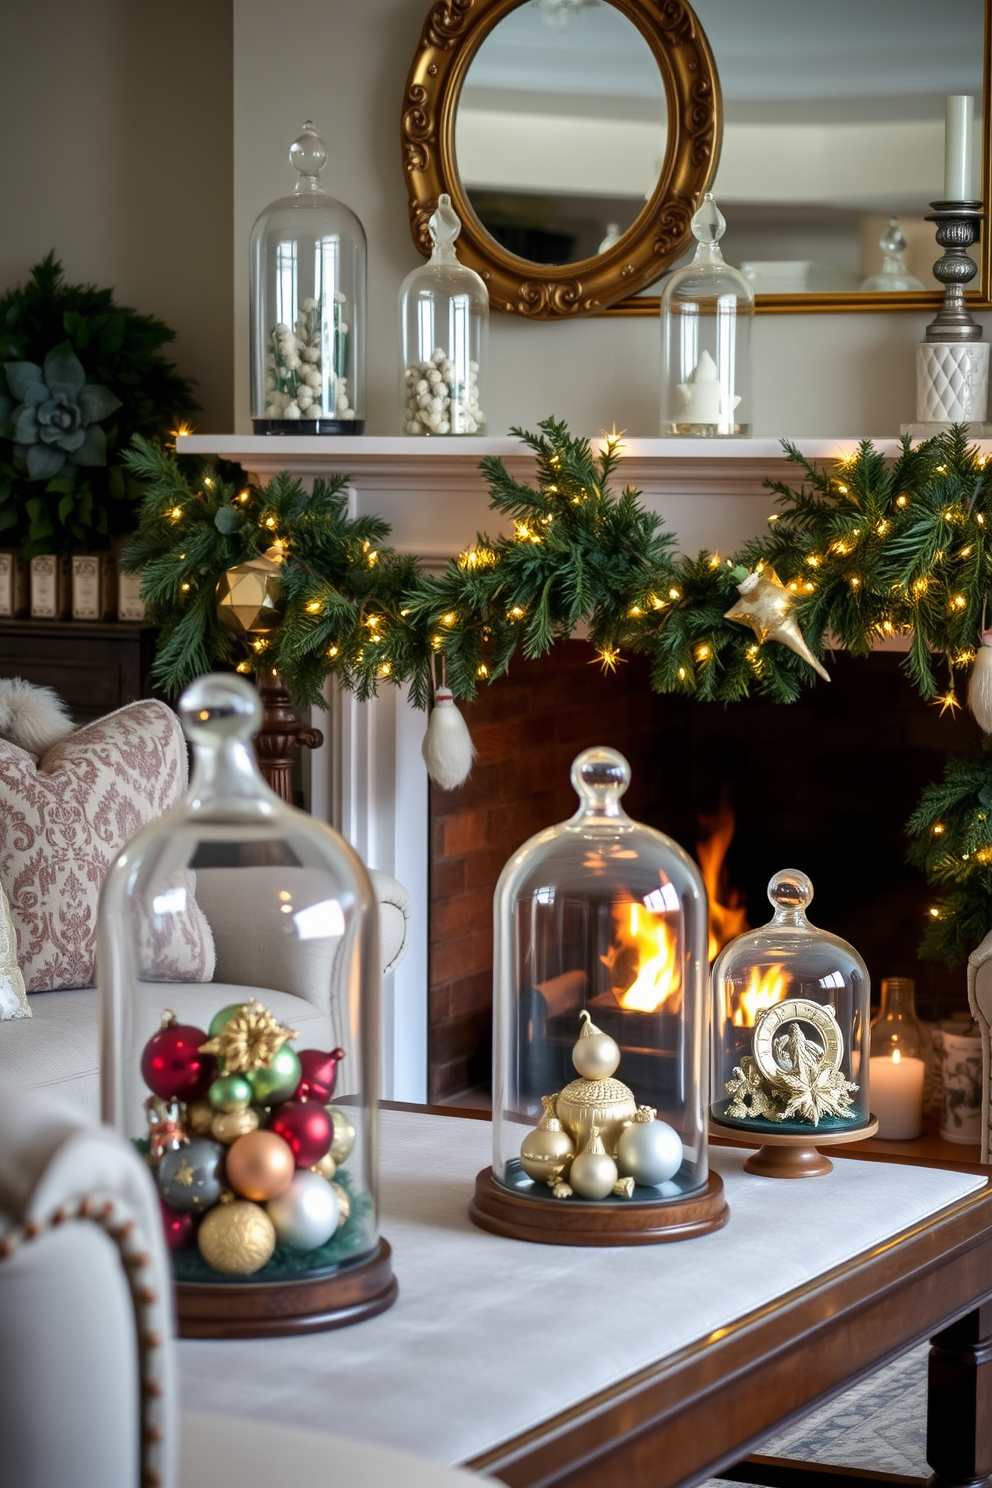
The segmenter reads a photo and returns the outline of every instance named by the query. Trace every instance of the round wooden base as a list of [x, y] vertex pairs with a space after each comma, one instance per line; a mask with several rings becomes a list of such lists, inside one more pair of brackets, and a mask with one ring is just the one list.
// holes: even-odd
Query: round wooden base
[[723, 1227], [729, 1218], [721, 1177], [711, 1171], [706, 1189], [683, 1198], [650, 1203], [632, 1202], [601, 1204], [577, 1200], [548, 1201], [514, 1194], [496, 1184], [489, 1167], [478, 1174], [474, 1196], [469, 1206], [469, 1217], [482, 1229], [509, 1238], [538, 1243], [580, 1246], [625, 1246], [654, 1244], [690, 1238]]
[[[813, 1129], [808, 1136], [804, 1133], [770, 1133], [762, 1130], [753, 1133], [753, 1139], [762, 1143], [759, 1150], [748, 1157], [744, 1164], [745, 1171], [767, 1177], [791, 1179], [824, 1176], [833, 1170], [833, 1163], [818, 1148], [847, 1144], [869, 1138], [877, 1132], [878, 1120], [870, 1115], [868, 1124], [845, 1131], [831, 1130], [818, 1134]], [[711, 1117], [709, 1129], [721, 1135], [732, 1136], [739, 1142], [748, 1141], [748, 1133], [740, 1127], [725, 1125]]]
[[304, 1334], [347, 1326], [390, 1308], [399, 1290], [391, 1268], [391, 1248], [382, 1238], [376, 1250], [365, 1262], [332, 1275], [269, 1283], [177, 1283], [176, 1292], [179, 1337], [187, 1338], [245, 1338]]

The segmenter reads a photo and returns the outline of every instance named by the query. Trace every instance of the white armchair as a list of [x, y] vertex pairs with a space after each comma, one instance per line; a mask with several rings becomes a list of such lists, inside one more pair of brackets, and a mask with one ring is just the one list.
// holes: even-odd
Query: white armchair
[[990, 1103], [990, 1081], [992, 1077], [992, 930], [969, 957], [968, 973], [969, 1005], [981, 1031], [983, 1067], [982, 1102], [982, 1139], [981, 1160], [984, 1164], [992, 1161], [992, 1133], [989, 1128], [992, 1123], [992, 1107]]

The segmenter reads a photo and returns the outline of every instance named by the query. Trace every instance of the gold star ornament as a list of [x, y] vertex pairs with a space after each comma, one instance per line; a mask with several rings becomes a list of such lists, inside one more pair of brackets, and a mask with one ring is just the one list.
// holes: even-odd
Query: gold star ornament
[[225, 1074], [244, 1074], [268, 1067], [275, 1055], [284, 1044], [299, 1037], [297, 1032], [278, 1022], [271, 1013], [253, 998], [243, 1005], [233, 1017], [223, 1026], [218, 1034], [200, 1047], [199, 1052], [214, 1054], [223, 1060]]
[[766, 566], [760, 572], [751, 572], [737, 586], [742, 598], [724, 614], [726, 618], [748, 627], [753, 631], [759, 644], [772, 640], [782, 643], [803, 659], [826, 681], [830, 680], [829, 675], [807, 645], [793, 613], [797, 602], [796, 598], [781, 581], [771, 567]]

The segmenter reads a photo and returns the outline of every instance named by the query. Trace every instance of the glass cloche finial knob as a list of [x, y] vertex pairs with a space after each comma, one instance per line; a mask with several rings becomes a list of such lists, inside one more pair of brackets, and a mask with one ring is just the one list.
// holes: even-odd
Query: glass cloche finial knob
[[452, 207], [450, 197], [446, 192], [438, 196], [437, 208], [429, 220], [428, 224], [432, 239], [436, 246], [442, 249], [451, 247], [461, 232], [462, 222]]
[[813, 885], [808, 876], [800, 870], [785, 869], [775, 874], [769, 882], [767, 891], [769, 900], [776, 910], [792, 912], [805, 911], [813, 897]]
[[261, 726], [262, 712], [257, 690], [241, 677], [232, 674], [212, 673], [197, 678], [181, 695], [178, 706], [179, 717], [186, 737], [195, 745], [213, 745], [233, 739], [240, 740], [247, 746]]
[[700, 205], [690, 222], [693, 234], [700, 244], [715, 245], [720, 241], [726, 229], [726, 220], [716, 203], [712, 192], [706, 192]]
[[571, 782], [581, 801], [581, 809], [595, 808], [600, 811], [607, 802], [617, 803], [630, 784], [631, 772], [628, 762], [618, 751], [604, 747], [594, 747], [584, 751], [574, 760], [571, 771]]
[[302, 133], [293, 143], [290, 149], [290, 160], [301, 176], [316, 177], [327, 161], [327, 150], [325, 144], [313, 129], [312, 121], [306, 120]]
[[879, 246], [885, 256], [893, 256], [905, 253], [907, 246], [907, 240], [897, 217], [891, 217], [887, 227], [879, 240]]

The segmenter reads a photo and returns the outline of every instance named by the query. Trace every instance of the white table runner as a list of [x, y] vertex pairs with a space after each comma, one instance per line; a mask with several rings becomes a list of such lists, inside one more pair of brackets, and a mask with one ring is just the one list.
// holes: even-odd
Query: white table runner
[[391, 1311], [347, 1329], [300, 1338], [179, 1344], [179, 1360], [184, 1408], [228, 1416], [250, 1416], [404, 1448], [450, 1463], [465, 1461], [860, 1254], [983, 1186], [984, 1179], [947, 1170], [839, 1159], [829, 1177], [791, 1182], [744, 1174], [745, 1151], [711, 1148], [711, 1163], [724, 1179], [731, 1217], [724, 1230], [689, 1241], [647, 1247], [590, 1249], [527, 1244], [482, 1233], [466, 1217], [476, 1173], [491, 1162], [491, 1128], [488, 1122], [384, 1111], [381, 1146], [381, 1233], [390, 1241], [400, 1292]]

